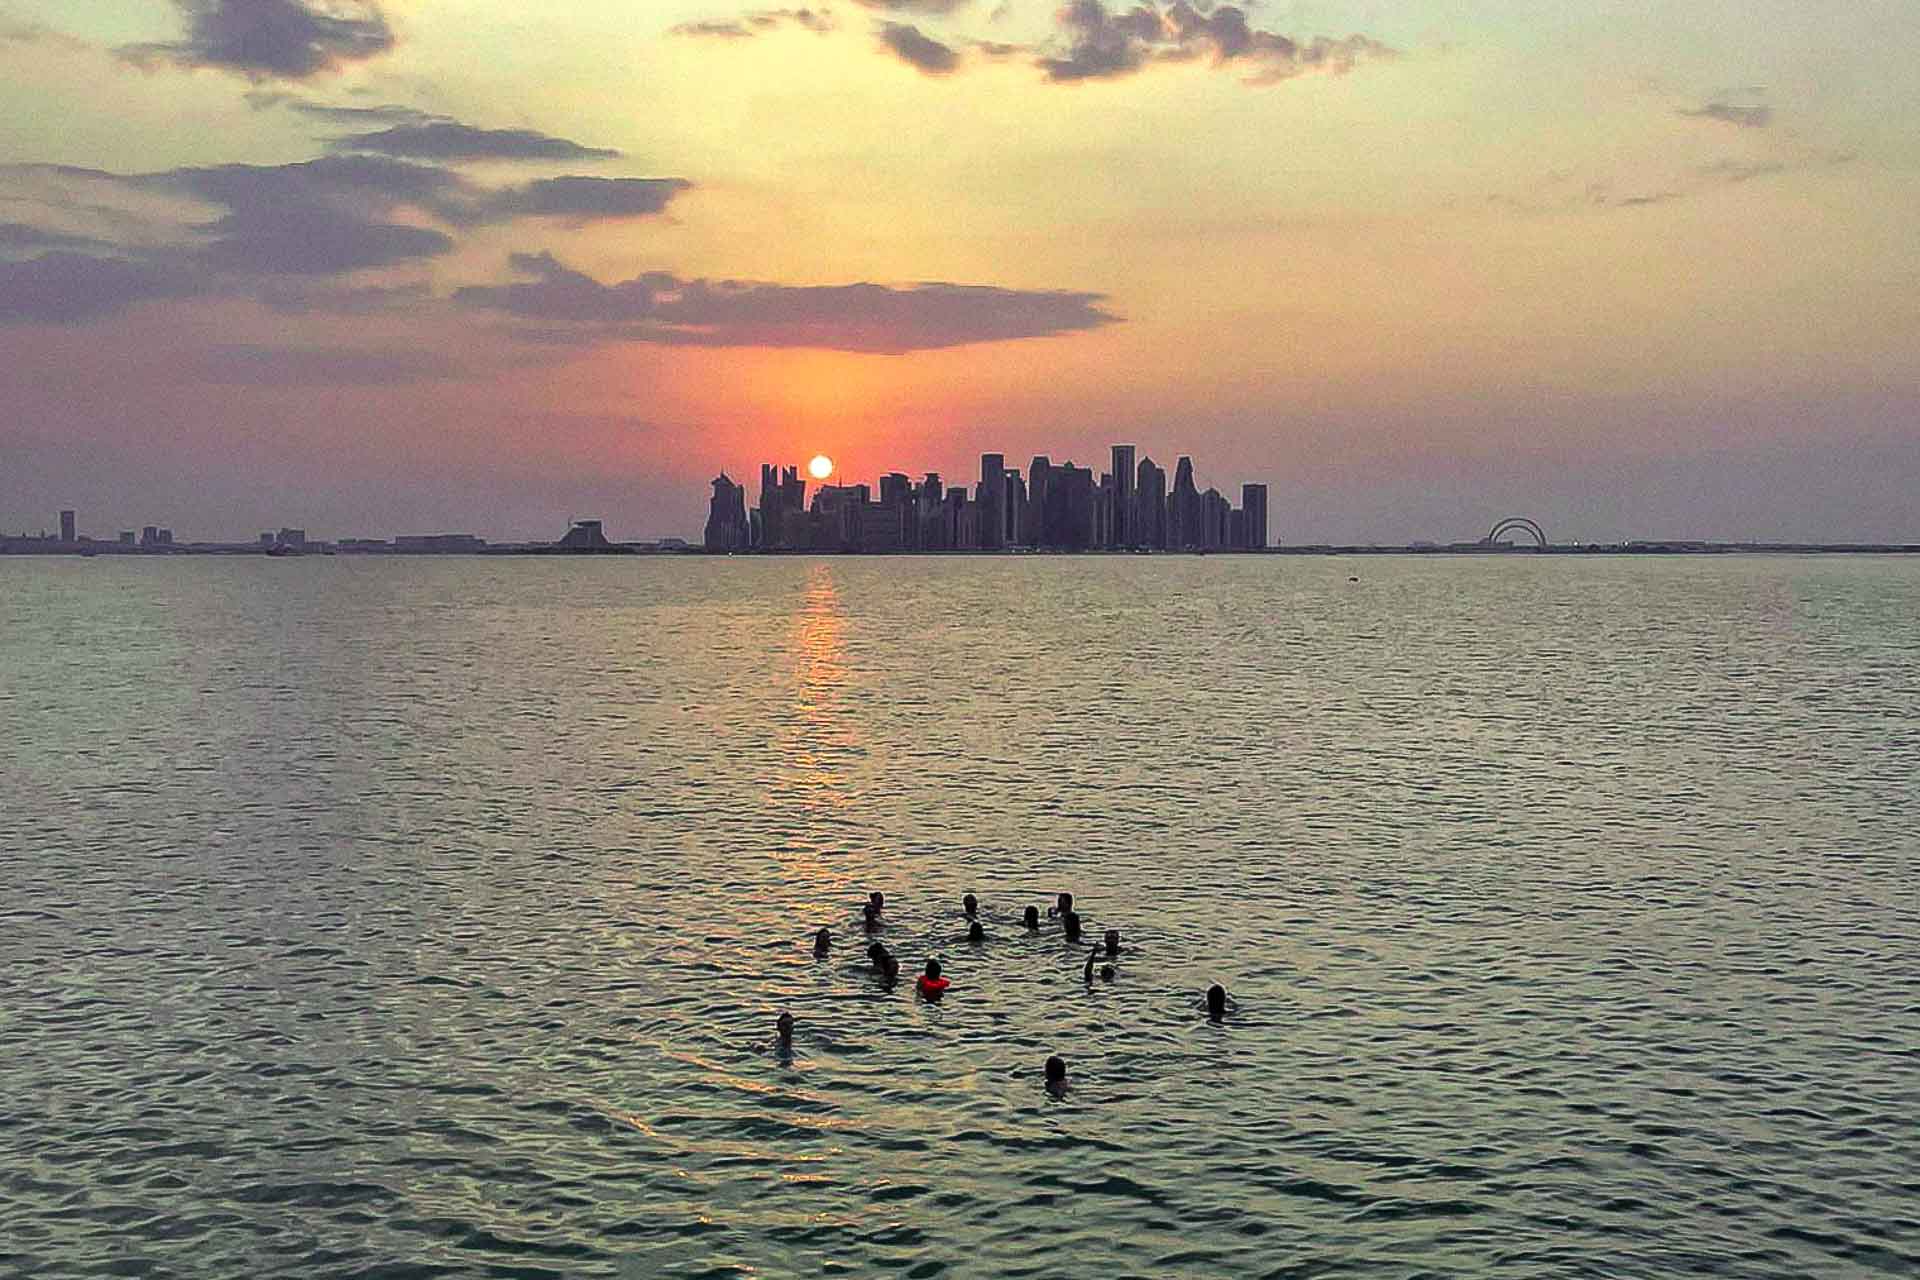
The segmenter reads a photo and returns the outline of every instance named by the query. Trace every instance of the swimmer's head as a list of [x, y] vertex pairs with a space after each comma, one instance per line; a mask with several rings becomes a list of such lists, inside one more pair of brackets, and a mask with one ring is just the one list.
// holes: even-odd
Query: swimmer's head
[[937, 959], [930, 958], [925, 962], [924, 975], [929, 979], [939, 979], [941, 975], [941, 965]]
[[817, 930], [814, 940], [814, 950], [816, 955], [825, 955], [829, 953], [831, 945], [831, 933], [829, 929], [823, 926]]
[[1227, 999], [1227, 992], [1223, 986], [1217, 983], [1209, 987], [1206, 994], [1206, 1002], [1210, 1019], [1218, 1021], [1224, 1017]]
[[1111, 964], [1103, 964], [1100, 969], [1100, 975], [1103, 981], [1113, 981], [1116, 975], [1116, 968]]
[[1057, 1055], [1052, 1055], [1046, 1061], [1044, 1069], [1046, 1082], [1052, 1086], [1058, 1086], [1064, 1084], [1067, 1076], [1067, 1066], [1063, 1059]]
[[868, 901], [874, 913], [878, 913], [883, 910], [884, 904], [884, 899], [883, 894], [879, 891], [872, 891], [869, 895]]
[[1039, 926], [1039, 915], [1037, 907], [1030, 905], [1025, 908], [1024, 921], [1025, 927], [1030, 930], [1037, 930]]
[[1072, 910], [1074, 898], [1072, 892], [1062, 892], [1057, 895], [1056, 904], [1058, 912], [1063, 915]]
[[977, 913], [978, 905], [978, 898], [971, 891], [963, 896], [963, 912], [970, 917]]
[[1079, 915], [1070, 909], [1063, 914], [1063, 925], [1066, 936], [1070, 941], [1079, 941], [1082, 929]]
[[1107, 955], [1116, 955], [1120, 947], [1121, 935], [1117, 929], [1110, 929], [1105, 932], [1104, 939], [1104, 947]]
[[983, 925], [977, 920], [970, 922], [968, 933], [968, 942], [973, 943], [981, 943], [985, 941], [985, 935]]
[[779, 1016], [776, 1022], [777, 1035], [781, 1043], [790, 1044], [792, 1039], [794, 1020], [790, 1012], [784, 1010]]

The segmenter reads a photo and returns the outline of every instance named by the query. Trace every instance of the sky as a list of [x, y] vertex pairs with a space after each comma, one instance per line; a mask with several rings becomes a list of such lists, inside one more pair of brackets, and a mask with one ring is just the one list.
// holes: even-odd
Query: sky
[[1906, 1], [1706, 0], [1563, 5], [1534, 0], [1102, 3], [1095, 0], [834, 0], [761, 8], [710, 0], [0, 0], [0, 531], [51, 528], [67, 506], [93, 536], [162, 523], [185, 539], [241, 538], [289, 524], [320, 538], [466, 531], [497, 539], [558, 537], [572, 518], [603, 518], [612, 537], [699, 536], [711, 479], [723, 470], [757, 494], [759, 464], [831, 455], [848, 481], [897, 470], [976, 480], [981, 452], [1104, 465], [1111, 443], [1131, 443], [1166, 467], [1191, 454], [1201, 485], [1269, 484], [1271, 537], [1292, 544], [1473, 540], [1504, 515], [1530, 515], [1557, 541], [1656, 538], [1920, 541], [1920, 30]]

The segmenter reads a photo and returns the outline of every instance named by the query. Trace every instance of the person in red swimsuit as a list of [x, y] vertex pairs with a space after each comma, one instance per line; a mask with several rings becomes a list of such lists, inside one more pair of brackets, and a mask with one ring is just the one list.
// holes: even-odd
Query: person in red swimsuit
[[916, 989], [924, 998], [936, 999], [948, 990], [950, 981], [942, 976], [940, 963], [935, 959], [929, 958], [926, 963], [924, 973], [916, 980]]

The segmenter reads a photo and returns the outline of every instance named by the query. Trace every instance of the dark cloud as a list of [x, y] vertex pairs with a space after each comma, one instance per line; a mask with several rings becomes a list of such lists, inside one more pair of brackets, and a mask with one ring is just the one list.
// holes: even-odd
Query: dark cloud
[[123, 47], [121, 54], [134, 62], [170, 61], [180, 65], [233, 71], [254, 79], [304, 79], [388, 52], [396, 40], [378, 4], [371, 0], [173, 0], [188, 24], [184, 41]]
[[216, 238], [199, 252], [202, 260], [218, 270], [262, 274], [329, 275], [379, 267], [442, 255], [454, 249], [453, 238], [433, 228], [369, 220], [322, 205], [263, 213], [252, 209], [236, 211], [206, 226]]
[[[0, 222], [0, 322], [43, 320], [70, 323], [109, 314], [149, 297], [249, 296], [276, 310], [366, 313], [417, 304], [427, 299], [423, 286], [337, 279], [362, 271], [422, 264], [453, 251], [460, 228], [546, 218], [574, 224], [658, 216], [691, 184], [678, 178], [614, 178], [568, 175], [499, 187], [482, 186], [445, 167], [367, 155], [340, 155], [277, 166], [229, 165], [183, 168], [131, 175], [54, 165], [0, 165], [0, 179], [40, 193], [20, 201], [44, 209], [56, 225], [79, 225], [96, 236], [15, 221]], [[99, 231], [102, 193], [152, 206], [154, 196], [180, 202], [171, 212], [128, 226], [124, 234]]]
[[736, 18], [685, 22], [670, 28], [669, 34], [682, 36], [727, 39], [745, 39], [768, 32], [784, 25], [796, 26], [823, 35], [836, 29], [837, 24], [830, 10], [809, 8], [789, 8], [754, 11]]
[[1743, 128], [1760, 129], [1768, 127], [1772, 121], [1772, 109], [1764, 100], [1764, 91], [1756, 88], [1739, 91], [1730, 91], [1719, 95], [1698, 108], [1682, 108], [1679, 112], [1682, 116], [1713, 121]]
[[325, 275], [342, 273], [442, 255], [453, 249], [453, 239], [440, 230], [388, 220], [393, 213], [408, 208], [434, 212], [464, 207], [466, 182], [448, 170], [372, 156], [340, 156], [276, 166], [231, 165], [171, 170], [131, 179], [136, 184], [190, 195], [228, 210], [222, 217], [193, 228], [214, 238], [196, 251], [199, 259], [216, 270], [261, 274]]
[[927, 75], [940, 76], [952, 73], [959, 66], [959, 56], [953, 48], [927, 36], [913, 25], [893, 22], [880, 22], [875, 29], [881, 45], [902, 61]]
[[589, 342], [611, 340], [697, 346], [803, 347], [892, 354], [1090, 330], [1119, 321], [1101, 307], [1102, 294], [926, 283], [899, 288], [869, 283], [840, 286], [797, 286], [745, 281], [688, 280], [666, 272], [649, 273], [606, 285], [544, 253], [513, 255], [513, 268], [530, 279], [515, 283], [464, 287], [454, 295], [461, 305], [499, 311], [540, 326], [543, 340]]
[[1183, 0], [1167, 5], [1141, 3], [1124, 10], [1110, 11], [1101, 0], [1071, 0], [1055, 14], [1061, 35], [1036, 61], [1050, 81], [1065, 83], [1130, 76], [1153, 64], [1208, 59], [1213, 66], [1247, 69], [1249, 84], [1270, 84], [1312, 72], [1344, 73], [1364, 57], [1391, 57], [1394, 51], [1378, 41], [1358, 34], [1339, 39], [1319, 37], [1304, 41], [1250, 26], [1244, 9], [1230, 4], [1202, 8]]
[[71, 249], [79, 250], [109, 248], [108, 243], [93, 237], [53, 231], [19, 222], [0, 222], [0, 255], [28, 250]]
[[180, 373], [184, 380], [230, 386], [273, 387], [346, 386], [390, 386], [456, 377], [463, 369], [449, 357], [429, 351], [321, 346], [279, 347], [243, 344], [213, 346]]
[[59, 250], [20, 262], [0, 262], [0, 324], [74, 324], [108, 315], [143, 301], [190, 296], [203, 290], [202, 281], [175, 264], [102, 257]]
[[[328, 146], [335, 151], [370, 152], [395, 157], [449, 161], [474, 160], [514, 160], [557, 161], [614, 158], [621, 154], [613, 149], [591, 147], [529, 129], [485, 129], [446, 119], [400, 123], [385, 129], [333, 139]], [[330, 109], [336, 116], [340, 109]]]
[[476, 202], [480, 221], [502, 221], [524, 217], [553, 217], [581, 222], [651, 216], [662, 213], [673, 199], [693, 185], [679, 178], [610, 178], [571, 175], [535, 181], [490, 192]]

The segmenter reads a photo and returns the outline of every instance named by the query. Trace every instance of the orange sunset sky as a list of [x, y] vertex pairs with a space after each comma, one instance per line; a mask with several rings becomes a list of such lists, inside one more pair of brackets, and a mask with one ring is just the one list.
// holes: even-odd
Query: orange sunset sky
[[759, 8], [712, 0], [382, 0], [0, 0], [0, 450], [0, 532], [46, 527], [68, 505], [93, 535], [162, 522], [186, 538], [240, 538], [287, 523], [326, 537], [450, 531], [551, 538], [574, 516], [602, 516], [614, 537], [697, 536], [709, 478], [724, 468], [756, 495], [758, 463], [832, 455], [847, 480], [898, 469], [972, 480], [982, 451], [1102, 464], [1110, 442], [1136, 443], [1164, 465], [1191, 453], [1203, 485], [1270, 484], [1272, 534], [1282, 542], [1477, 538], [1501, 514], [1532, 514], [1557, 538], [1920, 539], [1920, 32], [1907, 5], [1736, 0], [1561, 6], [1506, 0], [1226, 5], [876, 0]]

